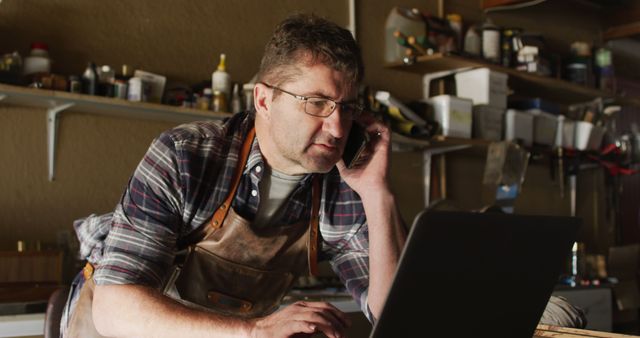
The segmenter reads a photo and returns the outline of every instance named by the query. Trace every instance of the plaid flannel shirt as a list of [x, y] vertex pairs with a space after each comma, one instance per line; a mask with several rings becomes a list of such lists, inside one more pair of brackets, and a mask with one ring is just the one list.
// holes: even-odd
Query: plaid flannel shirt
[[[153, 142], [132, 176], [120, 202], [112, 214], [99, 216], [93, 215], [74, 224], [81, 243], [81, 255], [98, 266], [93, 276], [97, 284], [141, 284], [159, 288], [170, 272], [177, 250], [176, 243], [207, 222], [229, 192], [232, 177], [245, 136], [253, 125], [254, 114], [250, 112], [236, 115], [225, 121], [204, 121], [185, 124], [163, 133]], [[339, 176], [335, 167], [330, 173], [324, 174], [319, 225], [322, 239], [320, 258], [330, 260], [331, 265], [368, 318], [372, 319], [367, 306], [368, 274], [368, 232], [365, 214], [360, 198]], [[233, 205], [239, 215], [251, 220], [256, 213], [260, 200], [258, 185], [262, 176], [264, 162], [255, 138]], [[308, 224], [311, 207], [311, 178], [313, 174], [309, 174], [296, 187], [284, 205], [285, 210], [274, 224], [290, 224], [303, 220]]]

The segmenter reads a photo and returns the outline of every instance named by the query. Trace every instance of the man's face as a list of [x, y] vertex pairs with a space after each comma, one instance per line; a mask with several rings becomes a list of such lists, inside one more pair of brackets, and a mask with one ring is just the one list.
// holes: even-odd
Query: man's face
[[[328, 172], [340, 160], [352, 122], [341, 110], [339, 104], [329, 117], [317, 117], [305, 113], [305, 102], [276, 89], [271, 89], [276, 96], [272, 100], [268, 113], [269, 137], [272, 144], [271, 151], [277, 154], [266, 154], [271, 166], [278, 170], [291, 174], [298, 174], [314, 172]], [[298, 65], [301, 75], [294, 80], [278, 86], [283, 90], [302, 96], [328, 98], [338, 102], [354, 100], [355, 90], [351, 87], [346, 85], [345, 76], [321, 63], [310, 65]]]

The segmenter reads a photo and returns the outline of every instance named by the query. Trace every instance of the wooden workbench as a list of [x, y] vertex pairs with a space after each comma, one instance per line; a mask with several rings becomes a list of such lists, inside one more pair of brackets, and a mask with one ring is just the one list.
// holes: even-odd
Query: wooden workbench
[[545, 325], [538, 325], [533, 337], [534, 338], [554, 337], [555, 338], [611, 338], [634, 337], [638, 337], [636, 336], [604, 332], [587, 330], [568, 328]]

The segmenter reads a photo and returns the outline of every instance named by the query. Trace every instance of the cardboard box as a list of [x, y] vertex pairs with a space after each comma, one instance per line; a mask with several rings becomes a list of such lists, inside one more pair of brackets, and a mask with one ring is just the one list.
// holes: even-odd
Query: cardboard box
[[161, 75], [156, 74], [140, 70], [136, 70], [134, 73], [134, 77], [138, 77], [142, 79], [143, 85], [147, 83], [149, 87], [149, 91], [147, 99], [148, 102], [161, 103], [163, 97], [166, 80], [166, 77]]
[[475, 105], [473, 108], [473, 114], [472, 131], [473, 138], [498, 141], [502, 140], [503, 134], [503, 129], [505, 113], [505, 109], [484, 105]]
[[508, 89], [507, 85], [508, 75], [485, 68], [478, 68], [455, 74], [456, 88], [456, 96], [463, 98], [468, 98], [472, 100], [474, 105], [489, 105], [494, 107], [507, 109], [507, 101]]

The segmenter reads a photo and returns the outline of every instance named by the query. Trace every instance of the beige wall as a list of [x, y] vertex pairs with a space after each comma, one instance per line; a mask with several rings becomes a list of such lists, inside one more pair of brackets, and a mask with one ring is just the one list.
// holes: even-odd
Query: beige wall
[[[294, 11], [314, 12], [347, 26], [347, 0], [304, 1], [292, 0], [253, 1], [247, 0], [226, 1], [214, 0], [173, 1], [166, 0], [108, 1], [66, 0], [3, 0], [0, 4], [0, 52], [20, 51], [25, 56], [32, 41], [43, 41], [49, 43], [54, 72], [67, 75], [81, 73], [89, 60], [118, 67], [123, 63], [167, 76], [170, 84], [181, 83], [193, 84], [208, 79], [217, 62], [219, 53], [227, 53], [228, 69], [234, 81], [247, 82], [256, 72], [263, 47], [275, 24]], [[153, 137], [175, 124], [164, 122], [99, 116], [75, 112], [63, 113], [61, 120], [55, 182], [47, 182], [45, 110], [9, 106], [0, 103], [0, 219], [0, 248], [13, 247], [17, 239], [55, 243], [58, 231], [70, 231], [73, 220], [90, 214], [110, 211], [117, 202], [128, 179]], [[421, 98], [421, 76], [384, 68], [383, 58], [385, 18], [394, 5], [415, 6], [434, 14], [437, 1], [369, 1], [357, 0], [357, 36], [363, 50], [366, 69], [366, 83], [377, 89], [391, 90], [398, 97], [407, 100]], [[574, 30], [557, 29], [556, 24], [574, 16], [549, 10], [546, 4], [538, 8], [507, 14], [494, 14], [496, 23], [538, 28], [541, 32], [568, 40], [582, 36], [591, 36], [597, 28], [589, 18], [573, 24]], [[402, 212], [409, 223], [423, 204], [420, 154], [394, 154], [394, 185], [400, 196]], [[476, 22], [482, 19], [478, 0], [446, 1], [446, 12], [457, 11], [466, 19]], [[473, 189], [477, 189], [479, 170], [483, 167], [481, 155], [470, 176], [456, 162], [452, 160], [450, 177], [452, 182], [466, 182], [456, 176], [472, 178]], [[449, 197], [469, 206], [481, 205], [480, 194], [460, 193], [454, 184]], [[544, 198], [546, 191], [532, 199], [537, 211], [545, 210], [547, 205], [559, 211], [557, 206]], [[546, 172], [538, 175], [544, 181]]]

